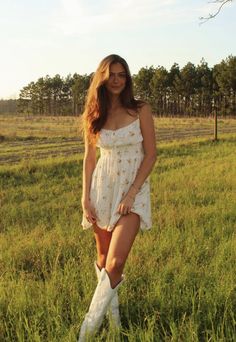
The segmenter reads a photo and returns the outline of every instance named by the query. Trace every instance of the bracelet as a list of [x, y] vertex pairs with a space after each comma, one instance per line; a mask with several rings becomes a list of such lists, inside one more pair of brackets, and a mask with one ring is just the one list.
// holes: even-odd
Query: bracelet
[[140, 188], [136, 188], [136, 187], [132, 182], [131, 187], [133, 187], [138, 193], [139, 189]]

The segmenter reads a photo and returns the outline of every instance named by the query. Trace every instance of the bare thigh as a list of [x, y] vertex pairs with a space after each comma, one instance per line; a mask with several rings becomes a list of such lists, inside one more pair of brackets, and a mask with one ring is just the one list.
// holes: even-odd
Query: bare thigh
[[140, 224], [140, 217], [136, 214], [131, 212], [130, 214], [122, 216], [119, 220], [112, 234], [110, 244], [106, 261], [106, 269], [110, 275], [111, 281], [113, 286], [118, 283], [120, 278], [123, 271], [124, 266], [136, 236], [139, 230]]
[[105, 267], [106, 261], [107, 256], [111, 239], [112, 235], [112, 233], [100, 228], [95, 224], [93, 226], [96, 243], [97, 253], [97, 265], [101, 268]]

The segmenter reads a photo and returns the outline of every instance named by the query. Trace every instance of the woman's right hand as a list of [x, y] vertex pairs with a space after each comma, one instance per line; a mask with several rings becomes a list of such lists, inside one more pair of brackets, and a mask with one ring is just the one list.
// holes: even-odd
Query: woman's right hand
[[82, 198], [82, 205], [83, 213], [86, 218], [89, 222], [93, 224], [96, 223], [96, 219], [97, 219], [95, 211], [92, 205], [91, 204], [90, 200], [83, 200]]

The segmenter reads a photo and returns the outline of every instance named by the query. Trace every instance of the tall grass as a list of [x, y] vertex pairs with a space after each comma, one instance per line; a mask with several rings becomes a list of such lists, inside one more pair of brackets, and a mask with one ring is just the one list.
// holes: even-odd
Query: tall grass
[[[158, 161], [151, 175], [152, 195], [153, 227], [151, 231], [138, 235], [125, 268], [126, 280], [120, 291], [122, 328], [121, 332], [114, 331], [105, 321], [95, 341], [235, 341], [236, 275], [236, 232], [236, 159], [235, 155], [236, 137], [231, 134], [217, 143], [202, 139], [158, 144]], [[80, 204], [81, 188], [82, 155], [65, 158], [53, 158], [41, 161], [31, 160], [18, 165], [1, 167], [0, 176], [1, 181], [0, 266], [0, 341], [76, 341], [78, 331], [96, 285], [96, 279], [93, 263], [96, 253], [92, 232], [84, 232], [81, 228], [81, 208]]]

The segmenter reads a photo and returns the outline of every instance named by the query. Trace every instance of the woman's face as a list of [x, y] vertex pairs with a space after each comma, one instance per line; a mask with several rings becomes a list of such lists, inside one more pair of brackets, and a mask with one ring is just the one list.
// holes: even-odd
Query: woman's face
[[119, 63], [115, 63], [110, 65], [109, 75], [109, 79], [107, 80], [105, 84], [107, 91], [113, 95], [120, 95], [123, 90], [124, 90], [126, 83], [126, 72], [124, 67]]

